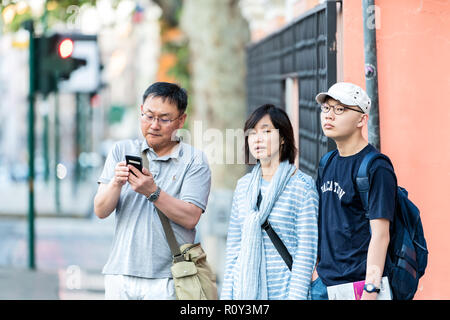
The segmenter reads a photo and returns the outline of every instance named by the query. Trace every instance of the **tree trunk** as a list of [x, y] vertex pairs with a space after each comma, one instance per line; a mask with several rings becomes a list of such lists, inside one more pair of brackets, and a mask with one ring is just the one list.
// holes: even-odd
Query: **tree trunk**
[[[203, 150], [208, 157], [212, 172], [212, 187], [234, 189], [237, 179], [245, 173], [245, 166], [243, 162], [243, 134], [240, 139], [236, 139], [236, 129], [243, 129], [246, 115], [246, 67], [245, 48], [250, 39], [249, 26], [241, 14], [238, 1], [230, 0], [211, 1], [207, 0], [184, 0], [183, 5], [183, 10], [181, 18], [181, 28], [186, 34], [189, 40], [191, 80], [191, 88], [189, 102], [190, 106], [193, 110], [190, 128], [193, 144]], [[228, 140], [226, 129], [233, 131], [228, 131]]]

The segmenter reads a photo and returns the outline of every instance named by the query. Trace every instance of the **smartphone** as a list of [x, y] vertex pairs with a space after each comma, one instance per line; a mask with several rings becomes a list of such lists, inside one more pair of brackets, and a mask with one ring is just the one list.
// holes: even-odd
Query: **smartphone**
[[[126, 155], [125, 154], [126, 163], [127, 165], [131, 165], [138, 169], [138, 170], [142, 172], [142, 158], [138, 156]], [[134, 176], [135, 174], [131, 172]]]

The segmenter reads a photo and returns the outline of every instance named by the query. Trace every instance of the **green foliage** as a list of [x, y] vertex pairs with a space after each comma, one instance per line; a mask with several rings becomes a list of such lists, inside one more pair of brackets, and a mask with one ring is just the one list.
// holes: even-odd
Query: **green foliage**
[[[189, 92], [191, 92], [190, 83], [189, 58], [189, 51], [187, 39], [182, 40], [184, 41], [174, 42], [168, 42], [164, 44], [163, 49], [162, 47], [163, 52], [169, 52], [175, 54], [176, 58], [176, 64], [168, 70], [168, 75], [169, 75], [175, 78], [179, 85], [184, 88]], [[189, 125], [188, 121], [186, 121], [183, 129], [188, 129]], [[188, 107], [186, 111], [189, 117], [191, 111], [191, 107]], [[190, 101], [188, 101], [188, 105], [190, 105]], [[188, 99], [191, 100], [188, 95]]]
[[[185, 35], [168, 42], [162, 42], [162, 53], [170, 53], [176, 55], [176, 63], [168, 71], [168, 75], [176, 79], [177, 83], [187, 90], [188, 93], [192, 92], [190, 82], [190, 72], [188, 39]], [[183, 8], [183, 2], [180, 0], [154, 0], [163, 10], [160, 26], [161, 26], [161, 34], [163, 35], [171, 29], [174, 28], [179, 28], [179, 24]], [[186, 112], [189, 116], [192, 111], [191, 99], [189, 98], [188, 107]], [[188, 129], [190, 123], [186, 120], [184, 128]], [[188, 94], [188, 98], [192, 95]]]
[[189, 51], [186, 39], [181, 42], [169, 42], [165, 44], [163, 48], [163, 52], [169, 52], [176, 55], [176, 63], [168, 72], [169, 75], [177, 79], [177, 80], [182, 87], [189, 89], [189, 80], [190, 76], [189, 67]]

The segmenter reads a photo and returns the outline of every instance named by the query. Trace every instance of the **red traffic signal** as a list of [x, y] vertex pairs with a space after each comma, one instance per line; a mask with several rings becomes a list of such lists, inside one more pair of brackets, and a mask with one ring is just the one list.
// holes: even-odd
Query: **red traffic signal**
[[[50, 35], [44, 35], [33, 39], [35, 51], [33, 56], [36, 68], [34, 78], [35, 89], [44, 95], [46, 95], [57, 90], [60, 81], [69, 79], [74, 71], [87, 64], [87, 58], [75, 57], [78, 53], [74, 51], [76, 41], [83, 41], [86, 36], [82, 35], [67, 35], [57, 33]], [[88, 40], [92, 41], [89, 37]]]
[[72, 39], [68, 38], [64, 38], [59, 44], [58, 47], [58, 53], [61, 58], [65, 59], [71, 56], [73, 52], [74, 47], [74, 43]]

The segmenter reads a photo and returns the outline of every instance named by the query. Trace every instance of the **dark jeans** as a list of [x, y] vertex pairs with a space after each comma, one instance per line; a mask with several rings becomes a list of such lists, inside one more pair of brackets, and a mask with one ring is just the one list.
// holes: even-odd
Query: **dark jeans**
[[311, 300], [328, 300], [327, 288], [319, 277], [311, 283]]

